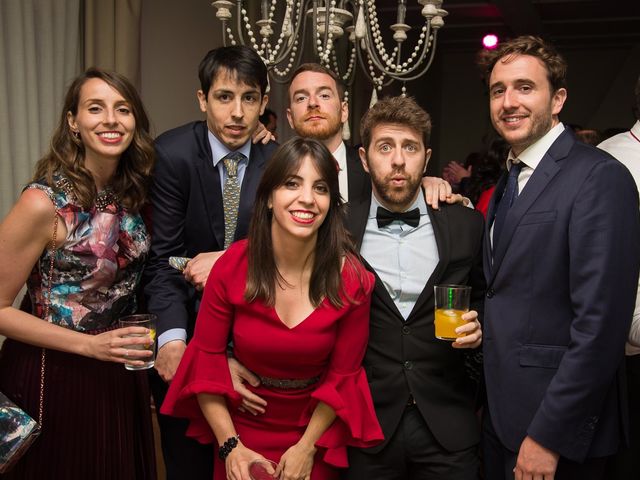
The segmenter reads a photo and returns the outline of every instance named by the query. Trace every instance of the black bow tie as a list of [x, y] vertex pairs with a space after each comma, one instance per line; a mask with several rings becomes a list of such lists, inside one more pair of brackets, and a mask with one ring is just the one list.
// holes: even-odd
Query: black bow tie
[[395, 220], [401, 221], [412, 227], [416, 227], [419, 225], [420, 217], [420, 213], [419, 208], [404, 212], [392, 212], [382, 207], [378, 207], [376, 216], [378, 227], [379, 228], [387, 226]]

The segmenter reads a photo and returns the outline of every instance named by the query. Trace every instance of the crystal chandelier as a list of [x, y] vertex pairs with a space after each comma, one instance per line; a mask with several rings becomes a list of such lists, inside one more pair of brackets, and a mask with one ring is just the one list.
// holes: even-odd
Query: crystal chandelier
[[353, 83], [357, 60], [368, 79], [378, 91], [395, 80], [403, 82], [402, 93], [406, 91], [404, 82], [415, 80], [426, 73], [434, 58], [438, 30], [443, 26], [447, 11], [442, 9], [443, 0], [416, 0], [422, 7], [421, 14], [424, 20], [413, 49], [405, 53], [402, 48], [412, 27], [405, 23], [406, 17], [407, 0], [397, 0], [396, 22], [390, 26], [395, 44], [390, 51], [385, 44], [378, 18], [378, 8], [375, 0], [260, 0], [260, 19], [252, 20], [243, 0], [216, 0], [211, 4], [216, 10], [216, 16], [222, 23], [223, 45], [243, 44], [251, 47], [264, 59], [274, 81], [286, 84], [303, 57], [307, 27], [311, 27], [311, 42], [314, 51], [315, 61], [331, 69], [350, 87]]

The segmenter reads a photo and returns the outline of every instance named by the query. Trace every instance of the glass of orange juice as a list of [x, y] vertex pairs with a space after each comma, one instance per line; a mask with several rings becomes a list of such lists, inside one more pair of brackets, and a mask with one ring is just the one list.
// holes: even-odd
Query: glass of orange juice
[[[152, 314], [138, 314], [134, 315], [130, 315], [119, 319], [119, 327], [144, 327], [149, 329], [149, 335], [151, 338], [151, 344], [131, 344], [126, 346], [127, 349], [132, 350], [150, 350], [154, 353], [149, 357], [143, 358], [144, 364], [142, 365], [136, 365], [128, 363], [124, 363], [127, 370], [141, 370], [148, 369], [154, 366], [155, 362], [156, 330], [156, 315]], [[147, 336], [143, 334], [130, 334], [125, 337], [136, 337]]]
[[469, 311], [471, 287], [462, 285], [455, 285], [436, 285], [434, 288], [435, 292], [435, 336], [439, 339], [449, 341], [454, 341], [465, 334], [456, 334], [455, 329], [467, 322], [461, 318], [463, 314]]

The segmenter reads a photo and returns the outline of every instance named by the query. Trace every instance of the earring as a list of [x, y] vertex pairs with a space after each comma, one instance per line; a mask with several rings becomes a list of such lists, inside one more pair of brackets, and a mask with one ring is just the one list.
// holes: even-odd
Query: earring
[[81, 143], [81, 139], [79, 131], [75, 130], [71, 130], [72, 135], [74, 142], [78, 144]]

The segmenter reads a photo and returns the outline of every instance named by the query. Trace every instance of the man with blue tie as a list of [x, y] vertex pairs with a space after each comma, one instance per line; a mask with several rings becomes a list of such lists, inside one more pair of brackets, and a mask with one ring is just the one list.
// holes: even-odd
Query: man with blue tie
[[[159, 408], [194, 329], [200, 295], [213, 264], [231, 242], [246, 237], [256, 190], [264, 167], [276, 147], [274, 142], [252, 145], [251, 138], [258, 126], [258, 120], [267, 103], [267, 69], [259, 56], [250, 47], [232, 46], [210, 50], [198, 66], [201, 88], [197, 93], [198, 103], [207, 120], [190, 123], [164, 133], [156, 139], [156, 161], [151, 192], [153, 235], [149, 262], [145, 273], [146, 291], [149, 311], [157, 315], [158, 350], [155, 367], [157, 374], [149, 376], [156, 404]], [[211, 445], [201, 445], [184, 435], [187, 425], [186, 421], [159, 414], [163, 452], [168, 479], [210, 480], [213, 475], [213, 449]], [[171, 267], [168, 260], [172, 257], [192, 257], [183, 273]]]
[[609, 154], [577, 141], [558, 119], [566, 98], [566, 63], [553, 47], [537, 37], [521, 37], [505, 43], [482, 59], [489, 90], [491, 121], [498, 132], [511, 146], [507, 166], [509, 172], [500, 179], [489, 207], [484, 247], [484, 267], [487, 284], [484, 318], [484, 366], [488, 401], [483, 424], [484, 465], [486, 479], [603, 479], [606, 457], [614, 454], [624, 440], [626, 429], [623, 365], [624, 347], [633, 311], [640, 264], [640, 227], [637, 190], [629, 172]]

